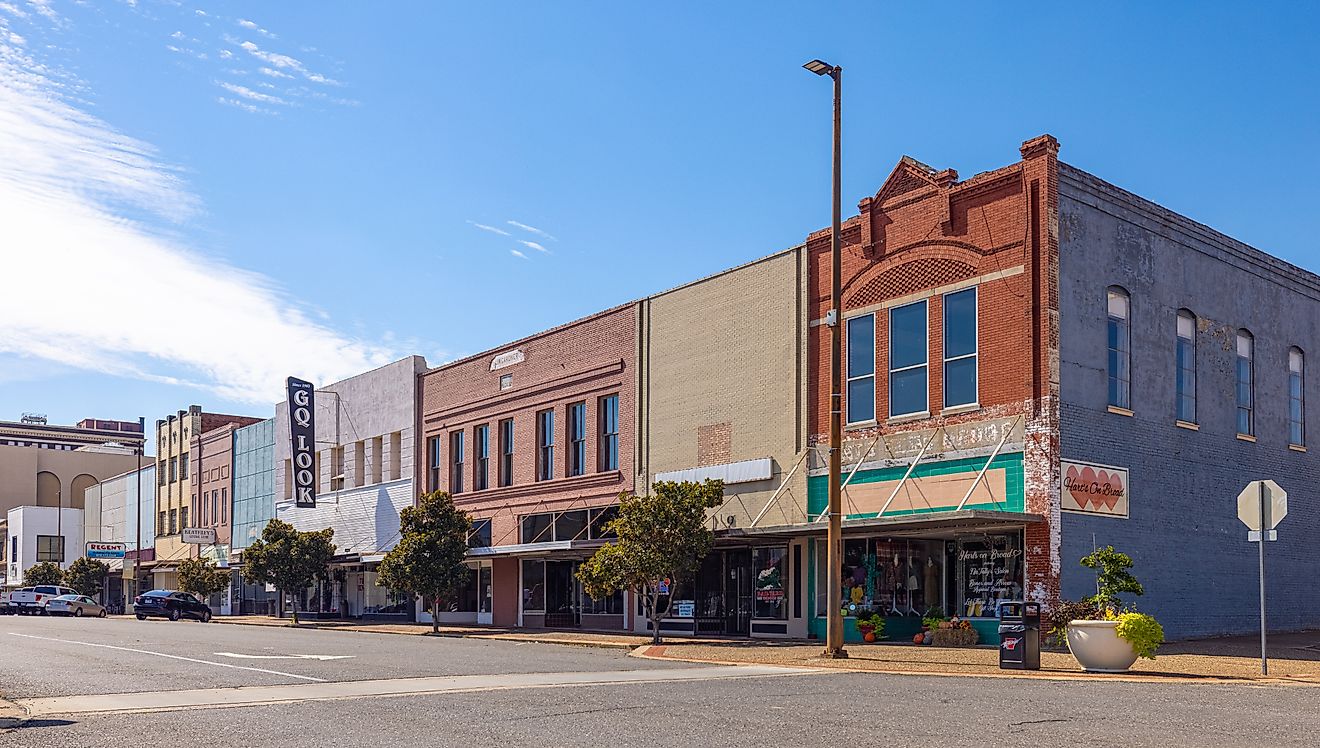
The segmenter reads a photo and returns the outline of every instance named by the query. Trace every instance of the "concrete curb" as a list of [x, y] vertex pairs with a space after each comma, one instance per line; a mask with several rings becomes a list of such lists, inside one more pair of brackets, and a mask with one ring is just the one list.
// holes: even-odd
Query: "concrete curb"
[[[588, 639], [566, 639], [520, 634], [473, 632], [447, 632], [442, 629], [437, 636], [445, 638], [458, 638], [508, 641], [520, 643], [550, 644], [557, 645], [632, 651], [638, 646], [629, 642], [613, 641], [600, 641]], [[427, 631], [405, 632], [385, 630], [374, 630], [360, 625], [348, 624], [327, 624], [301, 623], [295, 627], [292, 623], [260, 623], [243, 620], [227, 620], [222, 617], [215, 617], [211, 621], [232, 625], [242, 625], [258, 627], [293, 628], [301, 630], [327, 630], [402, 636], [415, 636], [430, 637], [434, 635]]]
[[702, 659], [664, 654], [667, 645], [646, 644], [634, 648], [630, 656], [642, 659], [717, 665], [752, 665], [815, 669], [823, 672], [856, 673], [954, 678], [1012, 679], [1029, 680], [1173, 684], [1228, 685], [1258, 686], [1263, 685], [1276, 685], [1310, 687], [1320, 687], [1320, 682], [1291, 676], [1275, 677], [1235, 677], [1162, 675], [1143, 675], [1138, 673], [1110, 674], [1075, 672], [1011, 671], [993, 672], [961, 672], [936, 670], [901, 670], [876, 667], [838, 667], [825, 664], [793, 664]]
[[22, 726], [29, 718], [27, 711], [12, 702], [0, 697], [0, 730], [10, 729]]

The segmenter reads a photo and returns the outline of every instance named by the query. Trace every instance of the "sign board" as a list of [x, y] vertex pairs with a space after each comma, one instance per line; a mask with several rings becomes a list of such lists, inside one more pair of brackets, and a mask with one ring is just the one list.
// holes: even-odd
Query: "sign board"
[[689, 618], [693, 617], [695, 609], [695, 601], [691, 600], [678, 600], [674, 602], [674, 611], [673, 616], [680, 618]]
[[[1262, 532], [1253, 530], [1248, 532], [1248, 542], [1260, 542]], [[1277, 530], [1266, 531], [1266, 541], [1270, 542], [1277, 541]]]
[[494, 371], [521, 363], [525, 360], [523, 352], [519, 349], [515, 349], [498, 355], [492, 358], [489, 371]]
[[215, 543], [216, 539], [216, 532], [214, 528], [183, 528], [181, 532], [181, 538], [182, 542], [189, 544], [210, 545]]
[[1061, 511], [1124, 518], [1129, 517], [1129, 471], [1124, 468], [1066, 460], [1061, 462], [1062, 489], [1061, 494]]
[[295, 506], [299, 508], [316, 508], [316, 482], [315, 461], [314, 386], [309, 382], [290, 376], [287, 380], [287, 395], [289, 410], [289, 424], [291, 443], [292, 476], [285, 477], [293, 482]]
[[85, 556], [90, 559], [123, 559], [126, 554], [126, 544], [121, 542], [111, 542], [89, 541], [85, 543]]
[[[1288, 512], [1287, 493], [1272, 480], [1250, 482], [1237, 497], [1237, 516], [1250, 531], [1273, 530]], [[1263, 494], [1265, 517], [1261, 518], [1262, 504], [1262, 490]]]

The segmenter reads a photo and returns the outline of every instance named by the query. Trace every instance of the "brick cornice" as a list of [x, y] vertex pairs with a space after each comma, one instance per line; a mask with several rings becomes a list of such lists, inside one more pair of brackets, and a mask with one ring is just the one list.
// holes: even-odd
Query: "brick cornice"
[[[470, 413], [492, 407], [497, 404], [508, 410], [516, 410], [526, 406], [526, 402], [570, 387], [579, 386], [622, 373], [625, 367], [624, 359], [619, 359], [608, 364], [587, 369], [548, 380], [521, 390], [498, 392], [487, 397], [446, 408], [434, 409], [423, 414], [423, 424], [432, 425], [461, 417]], [[600, 387], [622, 387], [622, 380], [611, 380]]]
[[625, 490], [623, 472], [616, 470], [515, 485], [461, 493], [452, 496], [454, 503], [459, 506], [481, 505], [521, 498], [534, 498], [541, 494], [547, 494], [546, 498], [552, 500], [573, 498], [564, 494], [573, 491], [591, 491], [605, 494], [599, 490], [615, 486], [615, 493]]

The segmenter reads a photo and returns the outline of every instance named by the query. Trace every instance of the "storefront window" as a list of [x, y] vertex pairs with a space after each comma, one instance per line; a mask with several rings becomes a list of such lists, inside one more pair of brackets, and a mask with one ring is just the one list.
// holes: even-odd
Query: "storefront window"
[[782, 547], [773, 548], [758, 548], [753, 550], [753, 561], [755, 573], [754, 586], [754, 617], [761, 619], [787, 619], [786, 594], [786, 549]]
[[545, 608], [545, 593], [544, 562], [535, 560], [524, 560], [522, 564], [523, 608], [524, 612], [542, 612]]
[[469, 568], [464, 582], [458, 590], [447, 600], [442, 601], [440, 610], [453, 613], [462, 612], [475, 612], [477, 608], [477, 600], [478, 594], [476, 570]]
[[[944, 541], [869, 538], [844, 540], [842, 559], [842, 589], [838, 604], [847, 616], [869, 615], [875, 613], [887, 616], [922, 616], [933, 607], [944, 609], [943, 585], [945, 561]], [[817, 615], [825, 615], [829, 607], [827, 544], [817, 543]]]
[[617, 591], [612, 595], [604, 599], [596, 600], [583, 593], [583, 613], [590, 614], [608, 614], [621, 615], [623, 612], [623, 599], [621, 591]]
[[1021, 533], [1004, 535], [984, 535], [959, 539], [954, 554], [957, 572], [958, 614], [968, 617], [993, 617], [998, 615], [999, 602], [1023, 599], [1023, 554]]

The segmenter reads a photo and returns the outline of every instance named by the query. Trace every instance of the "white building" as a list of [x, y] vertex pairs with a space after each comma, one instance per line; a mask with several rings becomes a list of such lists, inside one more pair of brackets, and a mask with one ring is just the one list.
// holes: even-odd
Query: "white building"
[[127, 554], [125, 559], [102, 559], [110, 567], [115, 577], [110, 581], [107, 599], [130, 599], [150, 585], [134, 586], [133, 581], [134, 559], [141, 539], [142, 561], [151, 561], [154, 553], [155, 529], [155, 461], [149, 459], [143, 468], [112, 477], [87, 490], [85, 497], [86, 520], [84, 541], [120, 542], [125, 544]]
[[6, 585], [12, 587], [20, 586], [25, 570], [39, 562], [52, 561], [67, 569], [71, 562], [82, 555], [84, 539], [84, 509], [37, 506], [20, 506], [8, 511], [9, 545], [7, 577]]

